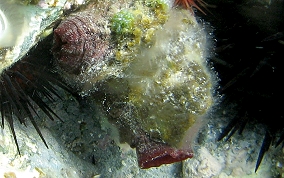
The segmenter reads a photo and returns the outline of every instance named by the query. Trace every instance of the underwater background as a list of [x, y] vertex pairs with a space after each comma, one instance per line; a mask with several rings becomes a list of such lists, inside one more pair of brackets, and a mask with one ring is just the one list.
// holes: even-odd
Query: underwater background
[[[154, 0], [136, 1], [128, 0], [54, 1], [50, 0], [38, 1], [12, 1], [0, 0], [0, 27], [1, 115], [3, 128], [0, 135], [0, 175], [6, 177], [195, 177], [283, 177], [283, 142], [282, 106], [283, 96], [281, 83], [283, 74], [284, 41], [283, 28], [284, 0], [266, 1], [228, 1], [216, 0], [198, 1], [189, 8], [183, 4], [187, 1]], [[80, 39], [85, 39], [85, 34], [87, 42], [81, 43]], [[80, 30], [87, 30], [83, 36]]]

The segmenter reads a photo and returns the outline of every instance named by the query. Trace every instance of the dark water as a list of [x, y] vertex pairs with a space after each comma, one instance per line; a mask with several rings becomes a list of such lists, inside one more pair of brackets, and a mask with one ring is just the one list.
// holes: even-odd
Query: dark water
[[236, 1], [211, 1], [207, 0], [206, 3], [214, 6], [208, 8], [210, 12], [206, 16], [200, 13], [200, 16], [214, 28], [213, 33], [216, 41], [215, 46], [216, 55], [210, 59], [220, 78], [220, 88], [219, 92], [224, 96], [221, 107], [225, 108], [228, 103], [234, 103], [237, 105], [236, 110], [237, 114], [223, 131], [218, 140], [220, 140], [232, 135], [236, 132], [241, 133], [244, 128], [249, 124], [262, 124], [266, 131], [262, 134], [264, 138], [257, 163], [258, 166], [264, 153], [268, 150], [271, 145], [277, 145], [283, 143], [283, 136], [284, 126], [282, 123], [283, 118], [282, 103], [284, 98], [282, 82], [284, 74], [284, 68], [283, 64], [284, 54], [284, 1], [281, 0], [268, 2], [260, 1], [246, 1], [242, 0]]

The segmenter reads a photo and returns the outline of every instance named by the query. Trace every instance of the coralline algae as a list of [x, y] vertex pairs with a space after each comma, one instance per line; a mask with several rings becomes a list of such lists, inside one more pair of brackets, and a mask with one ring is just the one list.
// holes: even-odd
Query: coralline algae
[[[88, 95], [99, 104], [111, 123], [115, 124], [120, 133], [120, 142], [126, 142], [137, 149], [139, 167], [146, 168], [183, 160], [194, 155], [189, 145], [192, 140], [188, 140], [187, 146], [183, 146], [183, 137], [187, 130], [198, 126], [202, 116], [206, 114], [212, 106], [214, 101], [213, 95], [214, 81], [206, 62], [207, 50], [206, 36], [202, 28], [197, 22], [194, 16], [187, 11], [173, 9], [166, 2], [158, 0], [147, 1], [123, 2], [111, 3], [107, 2], [90, 5], [84, 12], [75, 13], [61, 22], [59, 26], [55, 31], [55, 36], [54, 40], [56, 63], [65, 65], [58, 65], [58, 70], [61, 71], [63, 77], [83, 95]], [[110, 40], [105, 43], [109, 47], [94, 43], [90, 43], [90, 40], [95, 38], [99, 41]], [[111, 38], [105, 38], [107, 33], [110, 32]], [[77, 72], [65, 72], [78, 68]], [[70, 32], [66, 37], [62, 31]], [[73, 57], [76, 52], [80, 57]], [[80, 40], [85, 36], [89, 36], [84, 40]], [[73, 47], [68, 48], [71, 42]]]

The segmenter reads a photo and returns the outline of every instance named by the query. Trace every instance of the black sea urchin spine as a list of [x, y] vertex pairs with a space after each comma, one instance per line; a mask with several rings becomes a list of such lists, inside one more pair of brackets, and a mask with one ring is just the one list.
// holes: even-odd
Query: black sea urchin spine
[[19, 121], [20, 123], [25, 125], [27, 119], [29, 119], [37, 131], [43, 142], [48, 147], [46, 142], [35, 120], [38, 116], [36, 108], [41, 109], [52, 121], [55, 118], [61, 119], [48, 105], [46, 101], [53, 102], [55, 96], [60, 98], [56, 86], [62, 88], [70, 92], [68, 86], [63, 83], [50, 68], [52, 56], [50, 52], [51, 43], [50, 36], [43, 41], [36, 48], [31, 50], [31, 53], [3, 72], [0, 78], [0, 111], [2, 119], [2, 127], [4, 127], [4, 122], [6, 121], [10, 128], [16, 144], [19, 154], [20, 151], [14, 127], [15, 116]]
[[[217, 57], [212, 60], [221, 80], [220, 85], [220, 93], [224, 95], [223, 103], [221, 103], [222, 110], [232, 103], [236, 105], [235, 110], [235, 115], [219, 136], [218, 140], [225, 138], [228, 140], [233, 134], [237, 132], [241, 134], [247, 125], [256, 124], [263, 126], [263, 133], [258, 133], [263, 135], [263, 139], [256, 163], [255, 172], [257, 170], [265, 153], [274, 142], [278, 145], [283, 142], [284, 136], [284, 125], [282, 124], [283, 116], [283, 104], [284, 97], [282, 84], [283, 76], [283, 62], [284, 55], [283, 46], [284, 34], [283, 36], [284, 20], [283, 1], [277, 1], [273, 2], [267, 6], [255, 3], [224, 1], [211, 1], [218, 6], [216, 9], [212, 9], [213, 14], [218, 18], [207, 19], [216, 29], [214, 33], [217, 41], [216, 46]], [[211, 4], [210, 0], [206, 1]], [[281, 137], [278, 139], [279, 133]]]

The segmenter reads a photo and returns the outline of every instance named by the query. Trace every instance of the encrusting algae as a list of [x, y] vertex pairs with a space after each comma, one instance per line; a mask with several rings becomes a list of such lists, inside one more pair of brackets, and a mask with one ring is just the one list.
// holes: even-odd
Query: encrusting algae
[[[171, 8], [171, 4], [160, 0], [142, 0], [131, 3], [128, 7], [115, 3], [111, 5], [106, 13], [100, 12], [102, 15], [95, 14], [88, 31], [94, 27], [93, 23], [100, 22], [104, 19], [108, 20], [104, 33], [101, 26], [93, 31], [94, 35], [99, 34], [94, 38], [90, 32], [85, 33], [100, 42], [100, 38], [111, 40], [108, 46], [94, 52], [94, 57], [87, 61], [80, 63], [77, 58], [72, 61], [72, 56], [67, 56], [59, 50], [66, 48], [65, 36], [61, 34], [64, 29], [64, 25], [59, 25], [61, 30], [55, 30], [57, 48], [56, 52], [57, 60], [67, 59], [71, 60], [65, 64], [64, 68], [68, 67], [69, 62], [84, 70], [79, 73], [63, 74], [68, 82], [70, 76], [76, 79], [71, 82], [82, 95], [88, 95], [101, 106], [110, 122], [116, 125], [120, 133], [120, 141], [128, 143], [136, 149], [139, 165], [142, 169], [183, 160], [194, 156], [190, 147], [182, 148], [182, 140], [188, 128], [195, 127], [196, 122], [213, 106], [213, 79], [206, 63], [206, 38], [200, 26], [193, 15], [184, 10]], [[84, 45], [82, 52], [95, 48]], [[83, 18], [80, 23], [85, 21], [80, 13], [76, 18]], [[76, 40], [67, 41], [68, 45]], [[91, 9], [86, 9], [87, 15]], [[90, 20], [86, 20], [87, 27]], [[104, 38], [109, 34], [111, 38]], [[105, 57], [100, 58], [98, 54]], [[95, 8], [96, 4], [90, 7]], [[68, 26], [67, 30], [73, 27]], [[78, 37], [79, 42], [82, 37]], [[100, 8], [104, 5], [99, 4]], [[72, 16], [76, 17], [76, 13]]]

